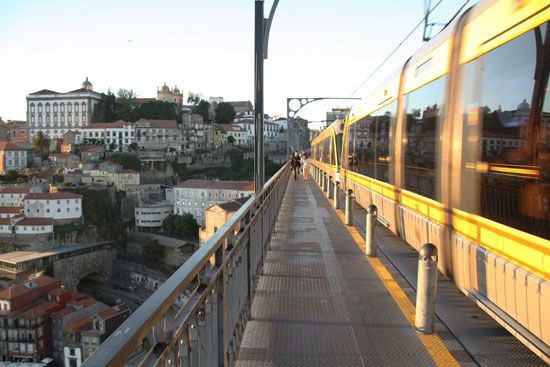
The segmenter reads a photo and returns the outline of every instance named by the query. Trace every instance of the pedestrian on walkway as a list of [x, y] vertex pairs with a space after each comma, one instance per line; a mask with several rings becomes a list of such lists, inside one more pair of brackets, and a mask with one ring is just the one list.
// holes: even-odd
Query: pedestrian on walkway
[[291, 157], [291, 161], [290, 161], [292, 172], [293, 170], [295, 180], [297, 180], [297, 178], [301, 164], [300, 160], [300, 156], [297, 150], [296, 149]]
[[303, 180], [306, 181], [307, 181], [307, 171], [309, 159], [307, 152], [303, 151], [302, 150], [301, 156], [302, 168]]

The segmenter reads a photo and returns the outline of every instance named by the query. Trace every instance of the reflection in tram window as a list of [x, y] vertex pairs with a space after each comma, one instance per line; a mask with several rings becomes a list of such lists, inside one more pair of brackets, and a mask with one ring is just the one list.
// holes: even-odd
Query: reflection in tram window
[[442, 77], [406, 95], [405, 124], [406, 144], [404, 148], [405, 155], [404, 180], [404, 188], [411, 191], [432, 199], [439, 200], [439, 159], [440, 151], [439, 134], [443, 111], [444, 88], [446, 77]]
[[389, 183], [393, 183], [392, 167], [390, 147], [390, 132], [395, 123], [397, 102], [393, 102], [370, 115], [365, 117], [348, 127], [347, 136], [348, 136], [345, 149], [347, 152], [347, 159], [343, 163], [347, 169], [375, 179]]
[[550, 104], [548, 98], [550, 59], [550, 40], [548, 22], [474, 60], [464, 66], [463, 81], [464, 109], [464, 171], [462, 184], [464, 199], [462, 203], [464, 209], [496, 221], [542, 237], [550, 238]]

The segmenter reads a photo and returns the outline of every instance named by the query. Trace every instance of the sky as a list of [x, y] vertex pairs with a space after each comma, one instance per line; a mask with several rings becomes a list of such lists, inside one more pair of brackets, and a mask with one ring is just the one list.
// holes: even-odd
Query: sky
[[[116, 91], [120, 88], [131, 89], [140, 97], [155, 97], [157, 88], [165, 83], [171, 87], [177, 85], [186, 97], [189, 92], [200, 93], [205, 97], [221, 96], [226, 100], [254, 100], [254, 0], [78, 0], [0, 0], [0, 118], [26, 120], [26, 95], [45, 88], [64, 93], [79, 88], [87, 75], [97, 92]], [[269, 58], [265, 60], [264, 111], [271, 116], [286, 115], [286, 102], [289, 97], [350, 97], [355, 90], [423, 17], [425, 0], [280, 0], [271, 28], [269, 43]], [[397, 68], [422, 45], [422, 26], [383, 67], [378, 74], [352, 97], [364, 97], [372, 85]], [[298, 114], [311, 121], [325, 120], [325, 111], [335, 107], [352, 106], [356, 101], [319, 101], [304, 107]], [[465, 0], [443, 0], [430, 17], [431, 22], [445, 23]], [[267, 18], [272, 0], [265, 0], [265, 14]], [[432, 7], [439, 1], [433, 0]]]

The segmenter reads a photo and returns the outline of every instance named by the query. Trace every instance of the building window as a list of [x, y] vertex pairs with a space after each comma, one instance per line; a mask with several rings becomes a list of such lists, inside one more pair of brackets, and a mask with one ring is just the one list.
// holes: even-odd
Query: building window
[[63, 123], [65, 122], [65, 117], [66, 116], [62, 115], [60, 117], [60, 122]]
[[74, 106], [75, 113], [76, 112], [80, 111], [79, 110], [79, 106], [76, 102]]
[[48, 102], [46, 105], [46, 113], [49, 113], [50, 111], [50, 106]]
[[82, 120], [81, 118], [82, 123], [86, 123], [86, 115], [84, 114], [82, 114]]
[[72, 112], [72, 105], [73, 104], [69, 103], [67, 105], [67, 110], [69, 113]]
[[61, 103], [60, 106], [60, 112], [64, 113], [63, 112], [65, 111], [65, 107], [64, 103]]
[[79, 121], [79, 115], [77, 114], [75, 114], [75, 120], [74, 118], [75, 123], [78, 123]]
[[82, 104], [82, 110], [81, 108], [82, 112], [86, 112], [86, 104], [84, 101]]

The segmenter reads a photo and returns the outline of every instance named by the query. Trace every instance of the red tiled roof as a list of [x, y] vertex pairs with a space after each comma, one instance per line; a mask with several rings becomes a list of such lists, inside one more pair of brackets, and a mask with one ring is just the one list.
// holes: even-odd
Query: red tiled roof
[[10, 300], [20, 296], [28, 292], [30, 290], [22, 284], [18, 284], [9, 288], [3, 289], [0, 293], [0, 299], [5, 300]]
[[0, 141], [0, 151], [12, 151], [16, 150], [20, 151], [25, 150], [25, 149], [11, 142], [4, 141]]
[[32, 277], [30, 280], [35, 283], [40, 287], [43, 287], [51, 285], [55, 283], [59, 283], [59, 281], [55, 278], [43, 275], [39, 275], [41, 276]]
[[0, 225], [11, 225], [11, 218], [0, 218]]
[[53, 225], [53, 218], [25, 218], [16, 223], [16, 226], [30, 226], [34, 225], [36, 226], [49, 225]]
[[44, 302], [32, 308], [22, 312], [19, 317], [26, 318], [32, 318], [40, 316], [44, 314], [52, 311], [61, 306], [58, 303], [54, 302]]
[[177, 128], [177, 124], [176, 120], [170, 120], [150, 119], [141, 119], [137, 121], [136, 120], [135, 124], [141, 124], [146, 123], [150, 124], [151, 129], [152, 128]]
[[15, 207], [0, 207], [0, 213], [21, 213], [22, 209], [23, 208]]
[[55, 296], [59, 296], [68, 293], [70, 293], [70, 291], [64, 288], [58, 288], [49, 292], [50, 295]]
[[51, 90], [45, 89], [42, 90], [32, 93], [30, 93], [30, 95], [47, 94], [62, 94]]
[[28, 188], [12, 187], [4, 187], [0, 188], [0, 194], [25, 194], [29, 193], [30, 190]]
[[45, 200], [66, 199], [73, 199], [82, 198], [82, 195], [77, 194], [70, 192], [55, 192], [53, 193], [29, 193], [25, 198], [25, 200]]
[[121, 128], [125, 125], [132, 124], [131, 122], [127, 122], [123, 120], [119, 120], [117, 121], [109, 123], [107, 122], [93, 123], [88, 125], [88, 126], [81, 128], [84, 129], [96, 129], [117, 128]]
[[93, 145], [95, 146], [91, 146], [83, 147], [80, 149], [81, 153], [88, 153], [97, 151], [104, 150], [104, 147], [99, 145]]
[[12, 141], [17, 142], [28, 142], [29, 140], [28, 135], [24, 134], [22, 134], [15, 136], [12, 140]]
[[57, 174], [59, 170], [55, 169], [47, 169], [49, 170], [45, 170], [38, 173], [36, 177], [42, 179], [49, 178]]
[[192, 179], [194, 180], [188, 180], [181, 183], [176, 186], [178, 188], [210, 189], [221, 190], [232, 190], [247, 191], [254, 192], [254, 181], [222, 181], [200, 180]]

